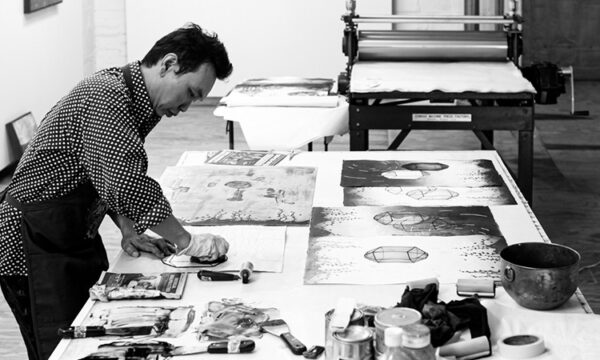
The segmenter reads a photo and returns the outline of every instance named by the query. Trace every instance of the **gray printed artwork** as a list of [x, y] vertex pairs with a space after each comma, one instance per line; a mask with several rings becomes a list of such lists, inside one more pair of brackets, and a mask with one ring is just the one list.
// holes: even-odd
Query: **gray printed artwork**
[[425, 162], [421, 161], [410, 161], [388, 160], [383, 161], [371, 160], [343, 160], [341, 187], [391, 187], [414, 186], [427, 187], [431, 186], [442, 187], [479, 187], [502, 186], [504, 182], [491, 161], [484, 159], [474, 160], [450, 160]]
[[245, 151], [227, 150], [221, 150], [210, 157], [206, 162], [207, 164], [224, 165], [247, 166], [263, 166], [265, 165], [274, 166], [286, 157], [286, 153], [277, 153], [269, 151], [253, 151], [249, 150]]
[[235, 86], [230, 95], [234, 96], [238, 94], [243, 94], [249, 96], [324, 96], [328, 95], [333, 85], [333, 80], [329, 79], [313, 78], [263, 78], [259, 79], [253, 79], [247, 80], [242, 83]]
[[336, 236], [310, 237], [305, 267], [304, 284], [395, 284], [429, 278], [436, 278], [442, 283], [455, 283], [458, 279], [481, 278], [500, 280], [500, 262], [499, 251], [508, 245], [503, 237], [487, 235], [468, 235], [464, 236], [443, 237], [439, 236]]
[[479, 206], [461, 207], [420, 207], [398, 206], [391, 207], [362, 206], [358, 207], [313, 207], [310, 236], [314, 237], [323, 236], [447, 236], [474, 235], [484, 235], [501, 236], [500, 231], [488, 207]]
[[345, 206], [393, 206], [398, 205], [421, 206], [480, 206], [513, 205], [517, 203], [505, 184], [501, 186], [479, 187], [439, 187], [435, 186], [421, 187], [414, 187], [410, 186], [400, 187], [347, 187], [343, 188]]
[[183, 166], [167, 168], [160, 180], [165, 196], [170, 203], [175, 217], [184, 225], [196, 226], [207, 225], [230, 225], [243, 224], [266, 225], [296, 225], [308, 223], [310, 217], [317, 169], [306, 167], [218, 167]]
[[403, 206], [385, 207], [358, 206], [354, 207], [313, 207], [304, 279], [304, 284], [392, 284], [432, 277], [438, 278], [441, 283], [452, 283], [461, 278], [490, 278], [498, 280], [500, 273], [500, 252], [507, 244], [489, 208], [481, 206], [447, 207], [415, 207]]

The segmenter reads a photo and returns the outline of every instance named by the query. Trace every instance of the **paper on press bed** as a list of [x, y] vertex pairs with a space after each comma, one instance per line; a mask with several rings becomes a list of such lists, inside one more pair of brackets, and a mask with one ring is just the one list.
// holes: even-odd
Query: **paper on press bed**
[[353, 65], [350, 87], [350, 91], [354, 93], [398, 92], [424, 92], [441, 91], [451, 93], [473, 92], [486, 93], [518, 93], [522, 92], [535, 93], [535, 87], [525, 78], [513, 62], [359, 62]]

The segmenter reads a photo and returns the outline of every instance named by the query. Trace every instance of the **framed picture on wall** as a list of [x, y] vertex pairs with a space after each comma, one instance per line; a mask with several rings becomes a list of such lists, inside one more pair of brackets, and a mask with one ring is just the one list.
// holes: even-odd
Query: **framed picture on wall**
[[24, 10], [25, 14], [30, 13], [62, 2], [62, 0], [24, 0]]
[[6, 124], [6, 127], [9, 143], [17, 159], [21, 157], [34, 135], [37, 129], [37, 124], [31, 112], [29, 112]]

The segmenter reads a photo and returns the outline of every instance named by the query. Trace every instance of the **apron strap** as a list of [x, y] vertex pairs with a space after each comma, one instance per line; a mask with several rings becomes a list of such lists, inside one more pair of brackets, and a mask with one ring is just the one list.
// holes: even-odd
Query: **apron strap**
[[0, 203], [1, 203], [5, 200], [5, 196], [8, 192], [8, 186], [7, 186], [1, 191], [0, 192]]
[[22, 204], [11, 195], [10, 194], [7, 190], [6, 192], [5, 190], [4, 199], [8, 204], [17, 209], [22, 211]]
[[129, 91], [130, 95], [130, 97], [133, 97], [134, 90], [133, 83], [130, 66], [128, 64], [122, 67], [121, 68], [122, 72], [123, 72], [125, 83]]

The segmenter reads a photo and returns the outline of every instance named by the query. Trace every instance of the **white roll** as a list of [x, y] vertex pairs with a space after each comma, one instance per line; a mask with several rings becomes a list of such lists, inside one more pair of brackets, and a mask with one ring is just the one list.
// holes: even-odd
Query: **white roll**
[[455, 343], [443, 345], [444, 346], [439, 347], [439, 356], [446, 357], [452, 356], [458, 359], [474, 359], [491, 355], [490, 343], [486, 336], [481, 336], [472, 339], [460, 341]]

